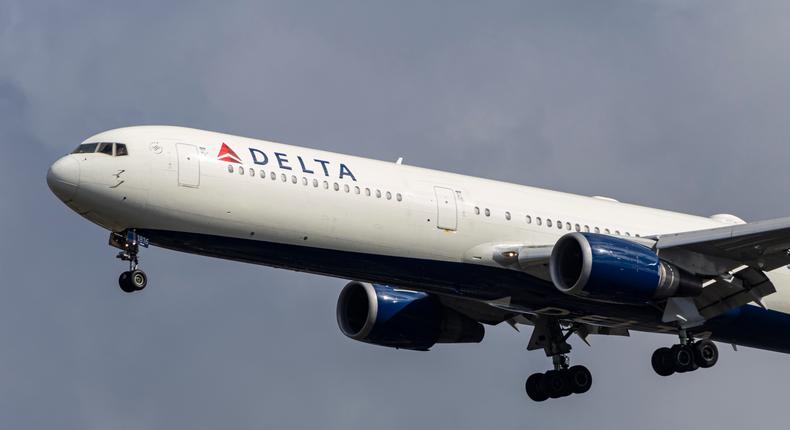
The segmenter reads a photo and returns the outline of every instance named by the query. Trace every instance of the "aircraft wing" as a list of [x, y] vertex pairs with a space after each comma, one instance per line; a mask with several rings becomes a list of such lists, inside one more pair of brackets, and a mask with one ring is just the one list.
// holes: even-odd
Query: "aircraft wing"
[[[661, 256], [677, 254], [677, 249], [718, 260], [725, 265], [736, 263], [765, 271], [769, 271], [790, 264], [790, 217], [697, 231], [657, 236], [655, 247]], [[721, 270], [716, 270], [713, 265], [708, 265], [708, 272], [713, 269], [712, 273], [705, 273], [704, 267], [698, 267], [697, 270], [703, 269], [702, 274], [719, 274]]]
[[[694, 299], [686, 298], [669, 299], [665, 307], [664, 322], [683, 321], [690, 325], [696, 325], [734, 308], [753, 302], [761, 305], [761, 298], [775, 292], [775, 287], [764, 273], [790, 264], [790, 217], [688, 232], [659, 235], [647, 238], [626, 238], [655, 250], [661, 258], [705, 280], [702, 294]], [[492, 244], [488, 242], [472, 249], [467, 254], [468, 261], [524, 271], [542, 279], [550, 280], [548, 267], [552, 246], [527, 246], [515, 243]]]
[[[708, 319], [745, 304], [755, 302], [761, 305], [760, 298], [775, 292], [775, 288], [764, 272], [776, 269], [790, 264], [790, 217], [703, 230], [657, 236], [654, 247], [661, 258], [690, 272], [709, 279], [703, 289], [702, 294], [694, 299], [699, 316]], [[674, 307], [670, 313], [682, 311]], [[665, 319], [671, 319], [672, 315], [665, 315]]]

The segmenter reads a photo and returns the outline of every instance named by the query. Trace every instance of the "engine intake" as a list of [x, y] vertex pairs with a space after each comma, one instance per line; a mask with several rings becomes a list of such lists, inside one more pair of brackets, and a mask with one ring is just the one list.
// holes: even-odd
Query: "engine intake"
[[671, 297], [690, 297], [699, 295], [702, 289], [702, 283], [699, 279], [669, 263], [661, 260], [652, 249], [628, 240], [601, 234], [576, 232], [565, 235], [554, 246], [550, 260], [550, 271], [552, 280], [556, 288], [567, 294], [596, 299], [633, 303], [642, 303], [650, 300]]
[[383, 346], [417, 350], [427, 350], [437, 343], [478, 343], [484, 338], [484, 329], [482, 324], [453, 310], [442, 305], [437, 297], [426, 293], [397, 289], [384, 285], [377, 285], [353, 281], [346, 285], [340, 294], [337, 304], [337, 317], [339, 328], [344, 335], [356, 340]]

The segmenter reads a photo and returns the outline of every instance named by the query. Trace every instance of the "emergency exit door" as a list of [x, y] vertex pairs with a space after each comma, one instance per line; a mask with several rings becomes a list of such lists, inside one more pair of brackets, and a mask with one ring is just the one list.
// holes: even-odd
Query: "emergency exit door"
[[450, 189], [441, 187], [434, 187], [435, 191], [437, 206], [437, 215], [436, 220], [438, 229], [451, 230], [453, 231], [457, 229], [457, 205], [454, 191]]
[[198, 150], [195, 145], [179, 143], [176, 145], [178, 161], [178, 183], [180, 186], [197, 188], [199, 187], [200, 177], [200, 164], [198, 154]]

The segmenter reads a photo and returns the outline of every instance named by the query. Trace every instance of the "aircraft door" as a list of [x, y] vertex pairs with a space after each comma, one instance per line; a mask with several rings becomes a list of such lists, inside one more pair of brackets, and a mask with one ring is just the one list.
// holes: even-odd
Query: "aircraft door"
[[437, 228], [447, 230], [453, 231], [457, 229], [457, 205], [454, 191], [450, 189], [442, 187], [434, 187], [437, 205]]
[[200, 164], [197, 146], [189, 144], [177, 143], [176, 146], [178, 161], [178, 183], [180, 186], [196, 188], [199, 187], [200, 177]]

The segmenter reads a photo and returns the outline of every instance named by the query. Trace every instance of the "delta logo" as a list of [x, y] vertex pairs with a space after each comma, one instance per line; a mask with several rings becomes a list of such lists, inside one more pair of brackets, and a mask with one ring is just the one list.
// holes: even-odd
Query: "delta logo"
[[[357, 181], [356, 177], [345, 163], [341, 162], [338, 163], [316, 158], [304, 158], [301, 156], [292, 156], [286, 153], [278, 152], [272, 152], [272, 160], [280, 169], [292, 171], [300, 170], [303, 174], [318, 175], [322, 174], [326, 177], [335, 177], [339, 179], [343, 179], [347, 177], [354, 181]], [[230, 163], [243, 164], [241, 159], [238, 154], [225, 143], [223, 141], [216, 160]], [[270, 159], [269, 154], [262, 150], [250, 147], [248, 148], [253, 164], [261, 166], [269, 165]]]
[[240, 158], [227, 144], [223, 142], [219, 151], [217, 158], [220, 161], [230, 162], [233, 163], [242, 164]]

